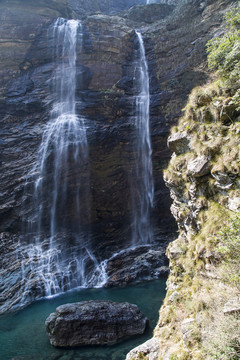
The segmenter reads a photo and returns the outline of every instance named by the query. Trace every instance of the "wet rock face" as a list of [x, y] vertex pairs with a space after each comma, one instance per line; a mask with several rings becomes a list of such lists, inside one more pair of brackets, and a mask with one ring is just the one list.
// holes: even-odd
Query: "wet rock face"
[[[143, 32], [146, 37], [145, 41], [148, 57], [148, 63], [152, 73], [156, 70], [158, 81], [158, 89], [152, 98], [152, 111], [158, 114], [158, 119], [165, 119], [164, 125], [168, 127], [176, 124], [181, 114], [181, 110], [186, 104], [187, 98], [193, 87], [203, 84], [208, 78], [208, 71], [206, 65], [206, 42], [216, 34], [221, 31], [222, 17], [232, 3], [232, 1], [228, 0], [216, 2], [207, 2], [195, 0], [191, 1], [186, 0], [178, 1], [165, 1], [168, 5], [175, 6], [170, 16], [166, 17], [163, 21], [154, 23]], [[160, 125], [160, 121], [156, 121], [153, 128], [158, 129]]]
[[[124, 232], [129, 234], [131, 206], [130, 199], [130, 182], [134, 182], [136, 137], [134, 122], [134, 92], [133, 87], [135, 31], [127, 25], [126, 20], [116, 16], [94, 15], [89, 17], [83, 22], [84, 34], [82, 47], [78, 47], [77, 62], [76, 106], [78, 115], [85, 117], [89, 147], [89, 160], [91, 164], [90, 177], [90, 192], [91, 214], [86, 214], [86, 201], [81, 202], [84, 226], [92, 224], [93, 231], [106, 233], [106, 242], [111, 234], [124, 224]], [[10, 54], [6, 54], [3, 67], [8, 80], [2, 88], [2, 96], [0, 100], [2, 165], [3, 171], [1, 181], [2, 206], [0, 210], [2, 220], [0, 229], [15, 232], [21, 229], [21, 218], [27, 219], [31, 214], [31, 206], [23, 211], [22, 202], [26, 176], [34, 164], [44, 127], [48, 121], [52, 103], [51, 79], [55, 66], [52, 60], [53, 50], [48, 30], [53, 20], [44, 14], [36, 29], [36, 16], [34, 12], [25, 25], [29, 32], [21, 40], [25, 47], [14, 60], [10, 56], [12, 63], [10, 69], [7, 63]], [[156, 189], [161, 188], [161, 197], [156, 198], [155, 217], [161, 216], [162, 228], [167, 228], [171, 217], [169, 209], [169, 196], [161, 177], [156, 177]], [[161, 154], [162, 143], [158, 150], [158, 157], [156, 176], [165, 163], [165, 153]], [[18, 13], [9, 12], [6, 19], [9, 29], [12, 23], [17, 22]], [[67, 207], [62, 217], [71, 217], [73, 223], [79, 219], [74, 219], [75, 210]], [[20, 33], [20, 24], [12, 30], [12, 38], [19, 42], [18, 35]], [[31, 182], [25, 195], [31, 197]], [[88, 187], [89, 178], [86, 174], [84, 181]], [[70, 175], [75, 173], [76, 169], [70, 169]], [[62, 15], [56, 9], [55, 16]], [[31, 39], [27, 39], [30, 33], [34, 34]], [[85, 168], [81, 168], [81, 174], [85, 173]], [[160, 135], [161, 139], [165, 138], [165, 133]], [[102, 227], [98, 228], [101, 220]]]
[[1, 36], [0, 51], [1, 55], [0, 70], [0, 93], [2, 97], [10, 80], [14, 77], [18, 76], [21, 70], [24, 70], [31, 65], [27, 58], [28, 51], [32, 45], [34, 41], [53, 18], [60, 16], [67, 16], [71, 12], [66, 7], [67, 0], [49, 1], [41, 0], [36, 3], [28, 0], [23, 2], [16, 0], [11, 1], [3, 0], [0, 5], [0, 30]]
[[70, 347], [86, 345], [111, 345], [133, 336], [143, 334], [147, 326], [148, 320], [136, 305], [127, 303], [119, 303], [108, 301], [90, 301], [71, 304], [66, 304], [58, 307], [55, 313], [50, 314], [45, 323], [50, 342], [53, 346], [64, 347]]
[[[48, 33], [51, 19], [47, 19], [33, 42], [30, 42], [25, 50], [25, 58], [15, 59], [14, 65], [19, 76], [15, 78], [5, 71], [9, 77], [9, 83], [7, 88], [2, 89], [3, 94], [2, 101], [0, 105], [2, 138], [1, 143], [2, 150], [1, 157], [3, 172], [1, 184], [2, 206], [1, 211], [2, 219], [1, 228], [13, 231], [19, 230], [21, 226], [16, 214], [20, 211], [25, 180], [25, 176], [33, 166], [37, 153], [44, 127], [48, 121], [52, 103], [51, 80], [55, 65], [52, 59], [53, 51]], [[124, 137], [116, 126], [114, 131], [117, 136], [113, 143], [111, 139], [112, 133], [107, 131], [111, 127], [109, 123], [119, 117], [124, 123], [127, 119], [121, 117], [121, 112], [126, 112], [123, 93], [112, 91], [106, 94], [122, 76], [122, 66], [132, 54], [133, 30], [124, 25], [118, 18], [113, 19], [102, 16], [89, 18], [85, 26], [85, 33], [83, 47], [78, 49], [77, 77], [77, 92], [76, 97], [78, 114], [86, 116], [90, 146], [94, 145], [96, 149], [104, 148], [102, 155], [104, 159], [96, 159], [106, 163], [105, 151], [119, 152], [115, 147], [120, 141], [120, 137]], [[99, 179], [98, 169], [92, 167], [92, 188], [99, 188], [95, 182]], [[118, 154], [114, 160], [114, 166], [120, 166], [121, 161]], [[94, 202], [100, 202], [101, 189], [98, 194], [94, 194]], [[117, 214], [122, 215], [124, 206], [123, 201]], [[72, 209], [66, 209], [66, 213], [73, 215]], [[19, 65], [24, 66], [24, 70], [19, 70]], [[91, 208], [95, 209], [100, 207], [96, 205]], [[33, 30], [29, 24], [29, 32]], [[14, 13], [12, 21], [16, 20]], [[125, 138], [124, 143], [130, 140]], [[28, 190], [30, 194], [31, 183]], [[119, 172], [115, 176], [119, 178]], [[92, 217], [97, 219], [94, 213]], [[120, 98], [122, 103], [119, 107]], [[29, 214], [32, 209], [28, 209]], [[85, 222], [90, 220], [85, 218]], [[86, 213], [85, 209], [82, 213]]]
[[[131, 236], [131, 183], [134, 187], [136, 134], [134, 122], [134, 91], [133, 87], [134, 57], [136, 52], [135, 33], [125, 20], [117, 16], [93, 15], [83, 20], [83, 43], [77, 47], [77, 59], [76, 110], [78, 115], [85, 118], [89, 148], [89, 164], [83, 164], [79, 170], [69, 163], [69, 179], [77, 175], [82, 179], [81, 224], [86, 238], [91, 231], [89, 242], [99, 263], [121, 249], [129, 247]], [[17, 55], [15, 59], [5, 52], [3, 70], [7, 80], [1, 88], [0, 110], [1, 118], [0, 124], [1, 132], [1, 164], [2, 168], [0, 185], [1, 193], [0, 214], [1, 218], [0, 231], [9, 231], [6, 240], [2, 240], [5, 256], [5, 263], [12, 263], [8, 271], [1, 271], [1, 288], [4, 290], [0, 299], [1, 312], [8, 310], [13, 306], [22, 306], [41, 296], [41, 282], [32, 267], [29, 255], [30, 249], [26, 240], [18, 235], [33, 215], [33, 195], [34, 183], [29, 173], [33, 167], [38, 155], [38, 150], [44, 129], [49, 120], [53, 101], [51, 78], [56, 65], [53, 59], [53, 43], [49, 29], [54, 20], [44, 14], [37, 23], [35, 9], [25, 25], [27, 30], [21, 41], [24, 45], [20, 52], [16, 45], [20, 40], [20, 24], [13, 29], [11, 35], [14, 40]], [[161, 215], [161, 232], [168, 231], [171, 218], [168, 203], [169, 195], [162, 181], [158, 179], [162, 188], [154, 214], [156, 218]], [[151, 277], [153, 271], [150, 266], [159, 267], [157, 251], [142, 270], [137, 270], [137, 264], [127, 282]], [[71, 223], [74, 229], [79, 221], [73, 204], [68, 202], [64, 210], [58, 212], [60, 223]], [[110, 285], [118, 285], [126, 281], [126, 272], [122, 272], [111, 266], [111, 278], [116, 279]], [[17, 21], [19, 13], [8, 11], [5, 24], [8, 28]], [[63, 239], [63, 244], [72, 244], [72, 234], [58, 233], [59, 242]], [[43, 206], [46, 210], [49, 205], [49, 199], [43, 198]], [[74, 187], [69, 180], [68, 193], [74, 193]], [[43, 218], [43, 227], [48, 228], [49, 219]], [[21, 264], [26, 270], [25, 276], [21, 276]], [[30, 39], [26, 38], [29, 32], [36, 34]], [[158, 168], [161, 167], [161, 154], [158, 158]], [[61, 12], [56, 10], [54, 16], [62, 16]], [[87, 268], [90, 273], [93, 265], [88, 263]], [[33, 240], [34, 234], [29, 234], [29, 241]], [[9, 56], [12, 62], [7, 65]], [[45, 238], [50, 238], [46, 231]], [[87, 199], [90, 205], [87, 209]], [[157, 271], [158, 276], [162, 271]]]
[[76, 12], [78, 16], [82, 16], [86, 14], [93, 14], [97, 12], [100, 12], [104, 14], [114, 14], [118, 12], [122, 11], [131, 7], [138, 4], [144, 4], [147, 2], [144, 0], [120, 0], [116, 2], [115, 0], [105, 0], [101, 1], [91, 0], [86, 1], [82, 0], [69, 0], [69, 4], [72, 9]]
[[[24, 307], [36, 299], [46, 295], [43, 290], [45, 289], [44, 276], [39, 276], [38, 252], [33, 246], [17, 236], [9, 233], [0, 233], [0, 251], [3, 256], [0, 259], [0, 267], [1, 271], [0, 284], [0, 314], [12, 309]], [[160, 278], [168, 274], [168, 262], [165, 255], [165, 250], [168, 243], [168, 237], [166, 237], [165, 242], [159, 241], [159, 244], [153, 247], [143, 246], [136, 248], [129, 249], [118, 254], [112, 255], [112, 248], [119, 249], [113, 243], [111, 248], [109, 244], [111, 240], [110, 236], [99, 244], [93, 252], [97, 259], [100, 260], [104, 257], [110, 257], [106, 264], [105, 270], [106, 280], [104, 287], [123, 286], [148, 280]], [[73, 255], [70, 250], [75, 240], [71, 233], [58, 233], [54, 239], [55, 244], [57, 242], [59, 254], [63, 253], [66, 258], [70, 258], [75, 260], [84, 258], [85, 270], [85, 280], [90, 287], [96, 285], [96, 280], [99, 276], [99, 268], [96, 268], [96, 264], [92, 258], [88, 256], [86, 250], [80, 248], [78, 252]], [[64, 277], [59, 273], [60, 269], [51, 267], [51, 276], [56, 277], [61, 276], [61, 282], [64, 288], [67, 292], [70, 279], [76, 279], [79, 275], [79, 268], [74, 265], [74, 261], [72, 261], [71, 268], [68, 268], [70, 274], [67, 272]], [[49, 270], [48, 264], [41, 263], [41, 272], [47, 274]], [[48, 249], [49, 239], [45, 238], [42, 241], [42, 248]], [[48, 251], [48, 256], [52, 257], [56, 260], [56, 247], [52, 252]], [[112, 239], [118, 235], [114, 232], [112, 235]], [[90, 239], [93, 244], [97, 239]], [[66, 243], [68, 250], [66, 252]]]
[[116, 255], [109, 259], [107, 264], [106, 271], [108, 276], [108, 280], [105, 286], [109, 287], [114, 286], [124, 285], [150, 279], [157, 278], [168, 273], [168, 263], [165, 254], [166, 246], [163, 244], [161, 244], [161, 248], [158, 246], [151, 248], [144, 246], [134, 249], [130, 249]]
[[[20, 300], [19, 280], [20, 264], [14, 254], [22, 227], [22, 219], [26, 221], [31, 218], [32, 210], [31, 200], [33, 184], [27, 175], [34, 165], [45, 126], [49, 120], [53, 101], [51, 77], [56, 65], [52, 59], [53, 48], [49, 44], [49, 29], [55, 18], [62, 16], [68, 18], [78, 16], [83, 19], [83, 45], [77, 49], [76, 113], [85, 117], [89, 147], [90, 170], [87, 166], [77, 170], [70, 166], [69, 179], [78, 172], [83, 174], [84, 189], [89, 188], [90, 213], [86, 210], [85, 199], [81, 204], [83, 230], [88, 233], [91, 228], [91, 242], [99, 261], [119, 251], [119, 247], [128, 247], [131, 236], [131, 193], [135, 187], [136, 132], [134, 122], [134, 97], [133, 80], [136, 45], [134, 28], [144, 25], [142, 30], [149, 70], [151, 99], [150, 111], [151, 115], [150, 128], [153, 152], [152, 156], [155, 191], [155, 207], [151, 213], [156, 225], [156, 235], [162, 245], [162, 234], [167, 234], [175, 230], [173, 219], [170, 213], [170, 197], [162, 176], [162, 169], [166, 167], [170, 157], [166, 144], [170, 126], [176, 122], [191, 88], [206, 79], [205, 64], [205, 42], [219, 29], [222, 13], [231, 1], [208, 2], [206, 8], [200, 6], [200, 1], [181, 1], [184, 7], [171, 8], [171, 14], [149, 25], [141, 6], [134, 9], [136, 17], [129, 18], [125, 12], [121, 16], [109, 16], [101, 14], [86, 16], [92, 5], [93, 11], [112, 12], [125, 10], [128, 6], [141, 5], [141, 1], [69, 1], [67, 6], [65, 0], [51, 1], [42, 0], [33, 5], [33, 1], [5, 0], [0, 3], [0, 135], [0, 161], [1, 165], [0, 184], [0, 232], [8, 231], [10, 240], [2, 242], [7, 259], [13, 259], [10, 273], [4, 272], [3, 283], [5, 280], [3, 302], [12, 298], [12, 304]], [[109, 272], [112, 283], [128, 282], [127, 276], [118, 269], [119, 264], [125, 265], [123, 259], [109, 263]], [[70, 219], [73, 225], [78, 221], [74, 208], [69, 202], [59, 216], [59, 221]], [[142, 266], [141, 275], [149, 276], [151, 266], [158, 268], [156, 254], [152, 254], [148, 267]], [[32, 287], [26, 296], [30, 299], [39, 296], [36, 280], [32, 279]], [[129, 281], [134, 281], [140, 275], [135, 267]], [[175, 0], [161, 1], [168, 5], [179, 5]], [[187, 146], [185, 139], [179, 139], [179, 147]], [[28, 206], [22, 208], [22, 202], [27, 199]], [[26, 191], [26, 179], [30, 182]], [[48, 199], [43, 200], [48, 207]], [[75, 190], [70, 186], [70, 193]]]
[[[87, 17], [84, 23], [85, 29], [83, 50], [78, 54], [77, 85], [77, 112], [86, 116], [92, 166], [91, 173], [91, 196], [92, 208], [91, 221], [97, 228], [99, 220], [113, 219], [119, 224], [124, 222], [130, 210], [129, 182], [127, 177], [131, 178], [134, 159], [134, 140], [132, 84], [133, 66], [134, 30], [121, 18], [101, 15]], [[2, 231], [9, 230], [16, 233], [20, 228], [20, 212], [25, 176], [34, 163], [44, 126], [48, 121], [52, 100], [49, 80], [54, 68], [52, 61], [52, 51], [47, 42], [47, 30], [54, 17], [71, 15], [71, 9], [65, 7], [65, 0], [56, 3], [43, 1], [32, 7], [28, 1], [23, 4], [15, 0], [10, 7], [5, 0], [1, 4], [1, 43], [0, 86], [1, 142], [1, 205], [0, 210]], [[196, 5], [186, 3], [181, 14], [176, 8], [170, 17], [147, 28], [144, 39], [150, 74], [151, 102], [151, 127], [153, 154], [153, 166], [156, 194], [155, 216], [162, 222], [161, 228], [166, 230], [171, 222], [169, 196], [160, 172], [166, 165], [171, 153], [166, 149], [166, 140], [169, 126], [176, 122], [190, 89], [207, 78], [203, 66], [206, 40], [211, 37], [219, 26], [222, 10], [231, 2], [226, 0], [218, 4], [211, 3], [204, 9]], [[173, 1], [165, 1], [165, 6], [170, 6]]]
[[8, 233], [0, 233], [0, 249], [1, 253], [0, 266], [1, 271], [0, 282], [0, 308], [2, 308], [4, 312], [10, 309], [15, 302], [19, 303], [20, 297], [19, 292], [21, 292], [21, 264], [18, 260], [17, 251], [18, 240], [17, 236], [12, 236]]
[[173, 11], [175, 7], [171, 5], [165, 4], [158, 4], [152, 3], [154, 4], [150, 4], [147, 6], [141, 5], [133, 7], [127, 12], [126, 13], [126, 17], [131, 20], [133, 21], [142, 22], [150, 24], [163, 19], [170, 15]]

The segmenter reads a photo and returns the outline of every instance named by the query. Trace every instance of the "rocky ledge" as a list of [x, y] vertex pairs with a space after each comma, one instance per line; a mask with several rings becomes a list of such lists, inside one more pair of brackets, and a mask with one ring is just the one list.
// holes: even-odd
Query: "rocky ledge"
[[165, 254], [167, 242], [156, 246], [151, 247], [147, 246], [142, 246], [125, 250], [118, 253], [114, 255], [107, 261], [106, 271], [108, 278], [105, 287], [119, 286], [123, 286], [129, 284], [147, 280], [160, 278], [162, 276], [168, 274], [169, 269], [168, 266], [168, 261]]
[[130, 351], [127, 355], [126, 360], [134, 360], [141, 359], [154, 360], [158, 360], [159, 358], [160, 349], [159, 348], [159, 342], [156, 338], [152, 338], [139, 346]]
[[143, 334], [147, 326], [148, 320], [136, 305], [125, 302], [119, 303], [108, 301], [102, 301], [88, 301], [70, 304], [66, 304], [58, 307], [55, 313], [50, 314], [45, 323], [50, 342], [53, 346], [62, 347], [70, 347], [86, 345], [111, 345], [133, 336], [139, 335]]

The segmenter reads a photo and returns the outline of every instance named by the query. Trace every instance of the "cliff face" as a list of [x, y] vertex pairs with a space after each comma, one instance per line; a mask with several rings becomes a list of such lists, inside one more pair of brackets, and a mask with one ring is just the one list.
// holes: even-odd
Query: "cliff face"
[[[239, 90], [238, 77], [235, 77], [234, 67], [239, 65], [238, 60], [226, 69], [224, 59], [232, 53], [239, 58], [239, 49], [235, 46], [239, 41], [239, 33], [235, 32], [235, 38], [227, 52], [223, 52], [219, 68], [226, 71], [223, 78], [215, 77], [207, 85], [195, 88], [190, 95], [183, 115], [176, 126], [172, 128], [168, 143], [173, 154], [168, 166], [164, 173], [165, 182], [169, 188], [173, 202], [171, 210], [178, 224], [179, 234], [178, 239], [169, 244], [167, 252], [170, 262], [170, 274], [167, 284], [167, 295], [161, 309], [159, 322], [155, 330], [155, 338], [149, 343], [135, 351], [148, 353], [149, 349], [158, 353], [161, 359], [237, 359], [239, 346], [239, 213], [240, 206], [239, 187], [239, 123], [240, 115], [238, 94]], [[231, 35], [230, 31], [223, 39], [228, 39]]]
[[[85, 118], [89, 151], [89, 165], [76, 169], [69, 164], [69, 178], [76, 175], [82, 182], [82, 198], [79, 204], [81, 216], [81, 225], [86, 234], [91, 234], [89, 241], [98, 261], [108, 258], [121, 249], [131, 245], [132, 193], [136, 189], [135, 166], [137, 137], [134, 122], [135, 111], [134, 98], [136, 90], [133, 84], [134, 64], [137, 48], [135, 31], [128, 21], [117, 16], [99, 14], [85, 17], [82, 21], [83, 34], [82, 47], [77, 49], [76, 73], [76, 113]], [[64, 2], [59, 2], [54, 9], [51, 3], [41, 2], [32, 7], [31, 2], [14, 2], [10, 4], [2, 2], [1, 55], [1, 99], [0, 103], [1, 125], [1, 250], [5, 255], [1, 265], [1, 303], [3, 312], [21, 300], [27, 276], [21, 281], [22, 274], [21, 270], [22, 262], [17, 255], [22, 243], [20, 237], [24, 223], [29, 222], [34, 213], [33, 188], [33, 178], [27, 176], [34, 166], [45, 127], [49, 120], [54, 99], [51, 80], [55, 65], [52, 55], [53, 51], [49, 30], [57, 16], [76, 17], [74, 10]], [[170, 199], [162, 178], [156, 184], [158, 206], [152, 211], [155, 219], [155, 236], [164, 247], [169, 233], [175, 231], [168, 225], [173, 223], [169, 208]], [[160, 252], [156, 251], [153, 256], [140, 272], [134, 269], [130, 277], [125, 273], [114, 276], [119, 269], [119, 264], [125, 265], [126, 259], [119, 259], [117, 263], [110, 263], [111, 284], [133, 281], [140, 276], [153, 276], [152, 265], [158, 268], [167, 263], [161, 250], [161, 260], [156, 259]], [[64, 210], [59, 215], [59, 222], [71, 222], [73, 229], [78, 226], [79, 219], [73, 203], [67, 202]], [[24, 295], [23, 302], [28, 302], [39, 296], [38, 279], [32, 272], [30, 290]], [[61, 241], [71, 244], [71, 234], [59, 236]], [[158, 162], [156, 171], [165, 165], [165, 154]], [[50, 206], [48, 197], [43, 197], [43, 205], [46, 210]], [[22, 249], [23, 258], [28, 258], [28, 252]], [[74, 193], [74, 182], [68, 190]], [[136, 258], [141, 262], [141, 254], [135, 254]], [[152, 79], [156, 82], [156, 75], [152, 74]], [[45, 217], [44, 221], [47, 225], [50, 221]], [[129, 253], [130, 262], [134, 254]], [[166, 131], [161, 137], [165, 139]], [[162, 220], [157, 223], [159, 216]]]
[[224, 283], [223, 279], [227, 273], [227, 268], [222, 268], [222, 260], [220, 240], [229, 219], [234, 213], [239, 211], [240, 204], [239, 197], [239, 108], [232, 98], [231, 89], [222, 87], [216, 82], [205, 86], [196, 88], [191, 94], [183, 116], [168, 139], [168, 145], [173, 152], [168, 168], [164, 171], [164, 177], [173, 199], [171, 210], [177, 222], [179, 230], [179, 237], [169, 245], [167, 252], [170, 262], [170, 275], [168, 279], [168, 292], [163, 306], [160, 312], [160, 319], [154, 334], [161, 339], [160, 352], [164, 359], [176, 358], [181, 359], [214, 359], [214, 352], [218, 355], [218, 346], [215, 338], [222, 338], [224, 329], [224, 323], [228, 324], [230, 333], [235, 320], [224, 315], [226, 304], [231, 303], [237, 295], [238, 291], [233, 284]]
[[[149, 68], [151, 101], [151, 136], [153, 151], [153, 170], [155, 186], [155, 205], [152, 216], [155, 223], [155, 236], [161, 244], [175, 228], [170, 211], [170, 198], [162, 177], [162, 171], [171, 156], [166, 144], [170, 126], [176, 123], [190, 91], [195, 85], [203, 83], [208, 76], [205, 65], [205, 42], [221, 29], [221, 16], [231, 1], [206, 2], [194, 1], [164, 1], [158, 4], [143, 5], [140, 1], [102, 2], [60, 1], [39, 1], [34, 5], [29, 1], [2, 1], [0, 7], [1, 26], [0, 30], [1, 36], [0, 44], [1, 62], [0, 67], [1, 163], [2, 171], [0, 176], [1, 196], [1, 247], [5, 255], [1, 266], [5, 271], [2, 278], [2, 305], [7, 299], [12, 298], [12, 304], [21, 297], [21, 292], [16, 296], [20, 286], [19, 279], [20, 265], [15, 253], [22, 227], [22, 219], [30, 218], [32, 210], [31, 206], [23, 208], [22, 203], [26, 176], [36, 160], [37, 152], [53, 101], [49, 81], [53, 70], [52, 51], [48, 38], [48, 31], [54, 19], [60, 16], [68, 18], [81, 17], [84, 31], [82, 50], [78, 49], [77, 58], [77, 89], [76, 94], [77, 112], [85, 117], [88, 135], [90, 168], [90, 196], [91, 210], [85, 217], [84, 200], [82, 205], [83, 223], [87, 232], [91, 228], [93, 247], [97, 247], [102, 257], [106, 257], [119, 250], [119, 238], [123, 247], [129, 244], [131, 221], [131, 192], [135, 187], [135, 161], [136, 135], [133, 124], [133, 96], [135, 92], [133, 85], [133, 67], [136, 45], [134, 28], [140, 28], [143, 35]], [[61, 218], [71, 217], [73, 223], [77, 223], [70, 203]], [[102, 14], [92, 15], [87, 14], [101, 10]], [[84, 182], [88, 184], [89, 178], [86, 174]], [[116, 16], [117, 11], [121, 11], [120, 16]], [[127, 11], [132, 4], [136, 6]]]
[[86, 14], [94, 14], [98, 12], [109, 15], [111, 14], [115, 14], [127, 9], [135, 5], [141, 4], [145, 4], [147, 3], [143, 0], [121, 0], [117, 2], [113, 0], [102, 0], [104, 1], [92, 0], [87, 1], [81, 0], [69, 0], [69, 5], [76, 13], [78, 17], [86, 16]]
[[[152, 339], [129, 353], [126, 359], [156, 359], [173, 360], [235, 358], [235, 349], [231, 354], [231, 347], [239, 350], [239, 318], [238, 314], [239, 304], [239, 288], [233, 282], [237, 279], [239, 285], [239, 272], [233, 274], [223, 263], [222, 242], [225, 231], [237, 234], [240, 223], [233, 222], [234, 226], [230, 230], [225, 230], [240, 208], [239, 193], [239, 104], [234, 97], [239, 88], [239, 83], [229, 86], [224, 85], [213, 76], [207, 84], [195, 88], [189, 97], [182, 116], [168, 138], [168, 146], [173, 154], [167, 168], [164, 172], [164, 179], [170, 191], [172, 201], [171, 210], [178, 224], [179, 235], [177, 239], [168, 245], [167, 254], [170, 261], [170, 273], [167, 283], [167, 295], [160, 311], [160, 318]], [[209, 2], [201, 16], [206, 19], [212, 18], [213, 22], [217, 20], [210, 11], [216, 6], [225, 11], [229, 9], [224, 3], [213, 4]], [[215, 27], [212, 34], [221, 35], [223, 29]], [[196, 62], [201, 66], [194, 69], [203, 69], [200, 56]], [[200, 44], [203, 39], [199, 38], [190, 45]], [[190, 30], [189, 36], [196, 33]], [[182, 83], [176, 82], [177, 88]], [[181, 61], [181, 53], [177, 57]], [[193, 59], [198, 53], [192, 54]], [[179, 101], [178, 95], [174, 101]], [[164, 86], [168, 89], [167, 81]], [[195, 30], [199, 29], [197, 23]]]
[[[127, 185], [127, 174], [133, 168], [134, 148], [134, 128], [132, 124], [133, 92], [132, 84], [135, 31], [121, 18], [102, 15], [89, 16], [83, 23], [85, 31], [83, 48], [78, 54], [78, 68], [77, 101], [82, 108], [77, 110], [87, 118], [88, 135], [92, 165], [92, 188], [99, 189], [92, 194], [94, 204], [92, 208], [91, 222], [98, 222], [98, 219], [119, 219], [120, 223], [124, 223], [130, 210], [129, 197], [129, 185]], [[2, 4], [2, 34], [1, 51], [2, 57], [1, 68], [1, 97], [2, 155], [3, 177], [1, 182], [2, 190], [1, 230], [19, 231], [19, 219], [24, 181], [24, 176], [33, 165], [41, 138], [44, 125], [48, 121], [49, 113], [52, 102], [49, 85], [49, 78], [53, 69], [52, 58], [52, 50], [48, 43], [48, 36], [47, 32], [53, 18], [60, 16], [66, 16], [71, 13], [71, 9], [67, 8], [62, 9], [60, 1], [59, 9], [53, 10], [39, 3], [39, 8], [13, 4], [9, 8], [6, 4]], [[113, 184], [117, 182], [122, 185], [109, 192], [109, 180]], [[163, 200], [162, 205], [166, 214], [166, 220], [171, 217]], [[20, 25], [18, 21], [24, 11], [25, 26]], [[167, 194], [162, 181], [160, 188], [162, 192]], [[99, 169], [99, 164], [104, 164], [105, 168]], [[132, 161], [128, 156], [133, 150]], [[156, 74], [153, 74], [153, 80], [156, 84]], [[123, 197], [122, 190], [126, 188]], [[22, 128], [19, 132], [20, 123]]]

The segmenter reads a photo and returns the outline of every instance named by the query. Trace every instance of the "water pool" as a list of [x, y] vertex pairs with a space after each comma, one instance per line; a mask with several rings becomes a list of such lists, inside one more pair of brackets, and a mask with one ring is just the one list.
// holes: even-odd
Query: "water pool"
[[[124, 360], [129, 350], [150, 338], [158, 318], [158, 312], [165, 295], [166, 278], [121, 288], [100, 289], [83, 289], [67, 293], [56, 298], [40, 300], [20, 311], [0, 316], [0, 359], [3, 360], [99, 360]], [[125, 301], [137, 304], [150, 321], [149, 327], [144, 335], [113, 346], [84, 347], [72, 349], [58, 349], [51, 346], [45, 331], [45, 320], [50, 313], [55, 311], [56, 307], [62, 304], [66, 303], [90, 300], [97, 300], [95, 299], [109, 300], [121, 302]]]

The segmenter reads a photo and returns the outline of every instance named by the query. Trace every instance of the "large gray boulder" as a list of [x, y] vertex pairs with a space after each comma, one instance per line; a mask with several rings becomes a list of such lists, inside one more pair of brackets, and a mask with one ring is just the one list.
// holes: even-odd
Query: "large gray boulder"
[[88, 301], [70, 304], [66, 304], [58, 307], [55, 313], [50, 314], [45, 323], [50, 342], [53, 346], [62, 347], [70, 347], [86, 345], [111, 345], [130, 337], [143, 334], [146, 328], [148, 320], [136, 305], [125, 302], [120, 303], [109, 301], [99, 301]]

